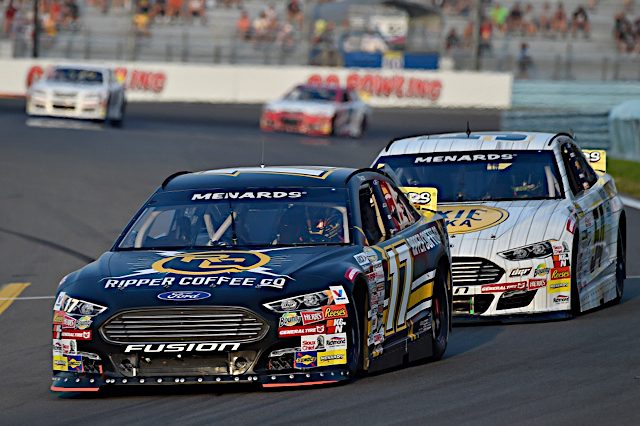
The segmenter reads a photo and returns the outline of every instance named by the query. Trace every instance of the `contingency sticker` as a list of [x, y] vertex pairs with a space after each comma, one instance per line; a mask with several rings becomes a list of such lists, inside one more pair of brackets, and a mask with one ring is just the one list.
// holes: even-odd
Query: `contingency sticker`
[[343, 364], [347, 364], [347, 357], [346, 350], [342, 349], [343, 350], [337, 350], [321, 352], [317, 353], [317, 366], [326, 366]]

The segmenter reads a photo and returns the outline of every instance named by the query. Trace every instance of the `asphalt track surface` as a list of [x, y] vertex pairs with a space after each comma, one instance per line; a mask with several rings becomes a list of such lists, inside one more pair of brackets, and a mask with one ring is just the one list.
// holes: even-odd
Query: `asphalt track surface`
[[[49, 391], [51, 370], [51, 299], [16, 299], [0, 316], [0, 424], [236, 424], [423, 424], [427, 423], [460, 424], [636, 424], [640, 423], [640, 278], [627, 279], [623, 304], [592, 312], [568, 321], [462, 327], [455, 328], [445, 358], [439, 362], [415, 365], [363, 378], [349, 384], [323, 388], [270, 391], [239, 386], [127, 389], [89, 397], [61, 397]], [[0, 283], [31, 283], [19, 297], [52, 296], [61, 277], [107, 250], [131, 216], [166, 176], [175, 171], [259, 164], [263, 141], [265, 164], [366, 166], [390, 137], [407, 134], [464, 130], [468, 119], [473, 130], [499, 128], [499, 115], [492, 112], [448, 112], [429, 110], [377, 111], [369, 132], [363, 140], [308, 138], [303, 136], [263, 134], [256, 127], [259, 108], [244, 106], [180, 105], [131, 105], [123, 130], [45, 121], [26, 123], [21, 101], [0, 101]], [[640, 277], [640, 211], [627, 208], [629, 228], [628, 273]]]

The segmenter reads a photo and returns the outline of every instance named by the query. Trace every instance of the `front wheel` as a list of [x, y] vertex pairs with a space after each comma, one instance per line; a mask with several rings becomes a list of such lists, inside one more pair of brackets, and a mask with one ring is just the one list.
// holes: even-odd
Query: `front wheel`
[[616, 269], [616, 298], [612, 301], [616, 304], [620, 303], [623, 295], [624, 289], [624, 283], [626, 276], [626, 253], [624, 245], [622, 232], [619, 227], [618, 232], [617, 246]]
[[450, 331], [450, 324], [451, 316], [448, 290], [451, 277], [449, 271], [440, 269], [435, 279], [433, 292], [431, 313], [432, 319], [432, 353], [431, 360], [434, 361], [441, 359], [445, 352], [448, 343], [448, 339]]

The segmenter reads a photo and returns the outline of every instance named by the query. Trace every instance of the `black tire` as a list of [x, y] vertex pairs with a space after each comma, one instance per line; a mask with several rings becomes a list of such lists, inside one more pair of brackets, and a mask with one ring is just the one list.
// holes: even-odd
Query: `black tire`
[[434, 284], [431, 313], [432, 321], [432, 352], [431, 361], [436, 361], [442, 358], [447, 347], [450, 330], [451, 320], [451, 316], [449, 294], [448, 290], [451, 277], [449, 271], [439, 267]]
[[579, 291], [577, 285], [577, 275], [576, 273], [579, 237], [579, 231], [577, 227], [576, 227], [574, 232], [574, 236], [572, 244], [571, 255], [571, 264], [570, 268], [571, 272], [571, 287], [570, 296], [571, 316], [578, 316], [581, 312], [581, 308], [580, 304]]
[[621, 229], [619, 225], [618, 230], [617, 248], [616, 267], [616, 296], [612, 303], [616, 304], [620, 303], [622, 299], [624, 291], [624, 283], [626, 276], [626, 250], [624, 242], [624, 237]]
[[118, 119], [114, 119], [110, 120], [110, 123], [112, 127], [118, 128], [122, 127], [123, 119], [124, 121], [125, 109], [126, 105], [124, 99], [121, 105], [121, 111], [120, 118]]
[[[365, 290], [359, 293], [355, 293], [353, 298], [354, 302], [356, 325], [351, 329], [352, 337], [352, 348], [351, 357], [357, 361], [351, 363], [350, 375], [353, 377], [365, 375], [368, 369], [368, 362], [364, 362], [369, 358], [369, 349], [367, 340], [368, 336], [367, 318], [369, 305], [368, 292], [365, 287]], [[364, 283], [356, 283], [357, 287], [359, 285], [366, 286]]]

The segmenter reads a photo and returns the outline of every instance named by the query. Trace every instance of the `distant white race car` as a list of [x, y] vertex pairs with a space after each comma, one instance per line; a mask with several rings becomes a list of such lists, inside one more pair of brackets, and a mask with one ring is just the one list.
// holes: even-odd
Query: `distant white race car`
[[568, 134], [555, 134], [507, 132], [493, 133], [448, 134], [412, 137], [392, 141], [375, 160], [374, 167], [384, 167], [394, 173], [411, 200], [419, 209], [430, 210], [437, 210], [446, 216], [452, 254], [453, 294], [454, 316], [467, 319], [496, 318], [544, 313], [554, 317], [565, 317], [622, 299], [626, 271], [626, 217], [613, 178], [606, 174], [606, 153], [602, 151], [582, 151]]
[[371, 111], [367, 104], [363, 102], [355, 91], [342, 87], [331, 85], [298, 85], [281, 99], [265, 104], [259, 125], [263, 131], [278, 131], [298, 133], [320, 136], [337, 135], [344, 135], [354, 137], [361, 137], [366, 129], [370, 119]]
[[104, 67], [88, 66], [74, 66], [61, 65], [49, 67], [41, 79], [32, 85], [27, 92], [26, 112], [30, 116], [43, 116], [108, 121], [117, 126], [121, 124], [124, 117], [126, 101], [124, 88], [117, 80], [112, 70]]

